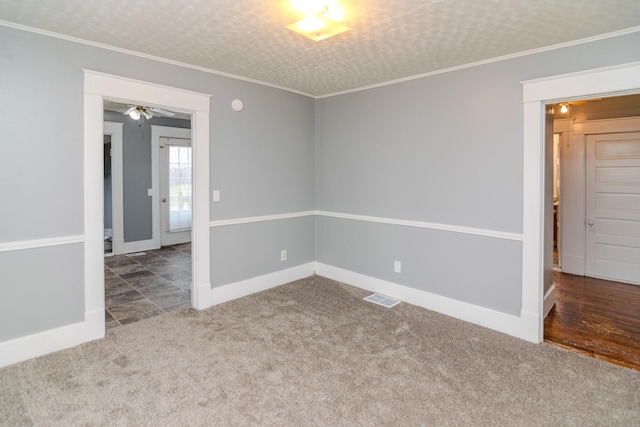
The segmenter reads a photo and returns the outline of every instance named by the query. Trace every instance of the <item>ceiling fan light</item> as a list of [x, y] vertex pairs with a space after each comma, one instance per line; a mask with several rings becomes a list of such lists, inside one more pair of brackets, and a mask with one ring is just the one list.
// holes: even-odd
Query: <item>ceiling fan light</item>
[[137, 120], [140, 118], [140, 114], [138, 110], [136, 109], [132, 109], [128, 114], [132, 119]]

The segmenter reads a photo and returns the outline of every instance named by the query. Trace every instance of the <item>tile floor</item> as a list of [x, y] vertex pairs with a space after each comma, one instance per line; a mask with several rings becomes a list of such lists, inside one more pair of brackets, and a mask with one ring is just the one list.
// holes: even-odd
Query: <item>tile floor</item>
[[105, 257], [105, 317], [107, 329], [131, 323], [168, 312], [191, 307], [191, 243], [186, 243], [178, 245], [165, 247], [157, 250], [147, 251], [138, 254], [118, 255], [110, 257]]

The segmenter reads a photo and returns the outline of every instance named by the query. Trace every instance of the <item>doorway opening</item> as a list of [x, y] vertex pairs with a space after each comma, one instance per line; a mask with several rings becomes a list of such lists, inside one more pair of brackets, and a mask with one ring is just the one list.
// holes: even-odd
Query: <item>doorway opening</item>
[[640, 94], [622, 96], [602, 97], [591, 99], [567, 101], [549, 105], [553, 112], [553, 142], [547, 142], [546, 149], [553, 150], [553, 163], [548, 167], [553, 169], [553, 196], [545, 196], [545, 203], [553, 203], [553, 235], [554, 267], [559, 271], [617, 281], [640, 284], [640, 257], [640, 208], [633, 208], [640, 205]]
[[[640, 133], [633, 130], [640, 131], [640, 94], [561, 102], [552, 105], [554, 112], [554, 131], [553, 152], [554, 184], [559, 186], [558, 191], [554, 188], [553, 200], [545, 199], [546, 203], [554, 203], [553, 235], [554, 266], [553, 285], [557, 291], [555, 305], [544, 322], [544, 341], [619, 365], [640, 369], [640, 314], [636, 311], [640, 300], [640, 286], [632, 284], [634, 277], [640, 277], [640, 258], [633, 256], [634, 251], [640, 253], [640, 188]], [[562, 264], [563, 252], [566, 257], [566, 265]]]
[[[135, 118], [128, 115], [133, 105], [110, 100], [104, 100], [105, 140], [111, 141], [113, 127], [119, 126], [121, 136], [120, 149], [110, 152], [105, 149], [105, 246], [110, 245], [114, 234], [119, 245], [105, 257], [105, 320], [107, 330], [168, 312], [190, 307], [192, 275], [191, 255], [192, 201], [191, 115], [162, 109], [148, 109], [149, 118], [139, 113]], [[171, 155], [165, 156], [165, 146], [156, 144], [165, 134], [182, 136], [179, 140], [165, 142]], [[111, 209], [111, 199], [118, 200], [118, 209]], [[107, 166], [112, 164], [117, 173], [107, 173]], [[111, 221], [111, 216], [120, 218], [120, 221]], [[165, 226], [165, 218], [173, 221]], [[118, 184], [112, 188], [111, 180]], [[158, 217], [161, 224], [158, 232]], [[179, 150], [172, 150], [175, 145]]]

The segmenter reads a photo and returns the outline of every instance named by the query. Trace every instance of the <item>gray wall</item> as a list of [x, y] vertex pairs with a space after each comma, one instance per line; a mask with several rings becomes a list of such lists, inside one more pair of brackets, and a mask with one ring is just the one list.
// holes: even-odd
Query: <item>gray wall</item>
[[152, 198], [148, 196], [148, 189], [152, 187], [151, 164], [151, 126], [156, 125], [190, 129], [190, 121], [163, 117], [153, 117], [149, 120], [143, 119], [140, 127], [138, 121], [133, 120], [129, 117], [117, 112], [105, 111], [104, 116], [105, 121], [123, 123], [123, 192], [124, 214], [124, 241], [128, 242], [152, 239]]
[[[210, 139], [210, 188], [222, 190], [222, 201], [211, 205], [211, 219], [225, 219], [314, 209], [314, 99], [272, 88], [23, 31], [0, 26], [0, 130], [4, 134], [0, 148], [0, 217], [6, 226], [0, 227], [0, 243], [83, 235], [83, 68], [211, 94]], [[84, 320], [83, 244], [75, 244], [0, 253], [0, 342]], [[218, 285], [276, 271], [314, 259], [313, 246], [314, 221], [301, 222], [295, 219], [262, 224], [260, 233], [247, 233], [243, 226], [230, 226], [212, 242], [213, 254], [221, 254], [232, 244], [238, 259], [228, 264], [212, 259], [212, 275]], [[230, 103], [235, 97], [244, 100], [245, 110], [238, 113], [231, 110]], [[289, 263], [279, 262], [280, 249], [289, 250]], [[263, 236], [271, 236], [268, 245], [263, 244]], [[150, 180], [143, 185], [145, 196]], [[52, 262], [61, 266], [53, 270]], [[140, 157], [148, 157], [146, 150]]]
[[[515, 233], [522, 233], [523, 115], [521, 81], [640, 60], [640, 32], [571, 47], [506, 60], [369, 90], [322, 99], [316, 101], [316, 197], [318, 210], [436, 223]], [[513, 241], [379, 224], [363, 224], [357, 221], [320, 218], [317, 225], [317, 261], [518, 316], [521, 308], [521, 244]], [[402, 261], [402, 274], [393, 273], [393, 260]]]
[[[640, 60], [640, 33], [633, 34], [443, 74], [381, 88], [316, 101], [281, 90], [0, 26], [0, 130], [5, 140], [0, 145], [0, 219], [0, 243], [83, 235], [83, 68], [211, 94], [210, 186], [221, 191], [221, 202], [211, 204], [211, 220], [305, 211], [314, 209], [424, 221], [518, 233], [522, 232], [522, 95], [521, 80]], [[512, 314], [520, 313], [521, 244], [507, 240], [336, 219], [307, 217], [210, 229], [213, 286], [219, 286], [316, 260], [336, 266]], [[84, 320], [82, 244], [74, 244], [0, 253], [0, 342]], [[244, 100], [245, 109], [237, 114], [229, 106], [234, 97]], [[403, 260], [403, 274], [391, 273], [393, 259]], [[289, 260], [283, 264], [279, 259], [280, 249], [288, 249]]]

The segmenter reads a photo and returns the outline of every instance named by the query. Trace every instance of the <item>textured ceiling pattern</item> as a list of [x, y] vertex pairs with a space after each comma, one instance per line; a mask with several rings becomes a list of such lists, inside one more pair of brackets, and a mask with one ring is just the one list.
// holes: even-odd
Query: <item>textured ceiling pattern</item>
[[164, 0], [0, 0], [0, 20], [36, 28], [260, 81], [315, 96], [345, 91], [556, 44], [640, 26], [640, 0], [591, 0], [587, 1], [525, 0], [337, 0], [345, 11], [344, 24], [352, 30], [317, 43], [284, 28], [303, 17], [291, 9], [289, 0], [194, 0], [186, 1]]

